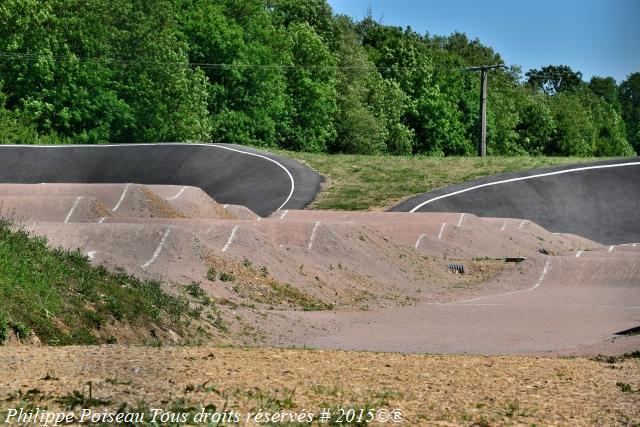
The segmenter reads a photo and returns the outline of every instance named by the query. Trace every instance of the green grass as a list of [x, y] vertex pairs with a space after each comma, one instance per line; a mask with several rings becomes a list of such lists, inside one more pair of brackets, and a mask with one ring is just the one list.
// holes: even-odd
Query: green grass
[[567, 164], [603, 160], [602, 158], [558, 157], [490, 157], [482, 158], [474, 157], [378, 156], [306, 153], [272, 150], [278, 154], [294, 158], [304, 162], [327, 178], [327, 184], [317, 199], [310, 206], [315, 209], [355, 210], [380, 210], [389, 208], [407, 197], [424, 192], [473, 179], [494, 174]]
[[21, 339], [33, 331], [42, 343], [55, 345], [78, 344], [92, 344], [113, 342], [113, 335], [104, 331], [106, 325], [144, 327], [152, 322], [160, 327], [170, 328], [179, 334], [183, 332], [183, 317], [188, 311], [187, 299], [172, 296], [164, 292], [157, 281], [141, 281], [121, 271], [113, 273], [102, 267], [92, 267], [87, 258], [81, 252], [47, 248], [45, 238], [31, 236], [24, 231], [13, 229], [7, 222], [0, 220], [0, 343], [12, 332]]

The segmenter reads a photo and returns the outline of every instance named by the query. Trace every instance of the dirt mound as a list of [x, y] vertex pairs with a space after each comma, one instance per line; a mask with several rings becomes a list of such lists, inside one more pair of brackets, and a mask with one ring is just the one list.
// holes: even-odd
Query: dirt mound
[[99, 218], [112, 215], [97, 198], [85, 196], [70, 197], [66, 196], [44, 196], [40, 197], [22, 196], [0, 197], [0, 216], [11, 219], [16, 222], [43, 221], [67, 223], [72, 222], [76, 223], [81, 222], [92, 222]]
[[527, 220], [478, 217], [467, 213], [442, 213], [282, 211], [263, 219], [240, 207], [220, 206], [196, 188], [181, 186], [104, 185], [52, 185], [18, 185], [0, 186], [0, 197], [4, 205], [22, 215], [25, 226], [34, 233], [46, 235], [51, 245], [84, 251], [94, 262], [112, 268], [121, 267], [134, 275], [163, 279], [168, 290], [180, 291], [190, 283], [212, 298], [230, 336], [237, 342], [373, 350], [504, 353], [558, 352], [604, 342], [620, 330], [637, 326], [636, 314], [640, 313], [640, 246], [604, 246], [573, 235], [554, 234]]
[[225, 210], [227, 212], [234, 218], [241, 219], [256, 220], [260, 217], [248, 208], [244, 206], [227, 204], [222, 206]]

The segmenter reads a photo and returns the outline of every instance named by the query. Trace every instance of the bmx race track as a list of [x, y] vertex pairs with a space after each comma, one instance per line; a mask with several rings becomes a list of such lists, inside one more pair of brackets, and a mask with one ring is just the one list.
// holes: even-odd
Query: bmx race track
[[[0, 214], [36, 234], [47, 236], [51, 245], [83, 250], [93, 263], [122, 268], [141, 277], [161, 277], [169, 287], [196, 281], [214, 298], [232, 303], [222, 308], [230, 318], [239, 318], [258, 332], [240, 339], [243, 343], [320, 348], [411, 352], [497, 354], [582, 354], [617, 353], [640, 347], [636, 331], [640, 324], [640, 163], [637, 158], [493, 176], [419, 195], [386, 212], [345, 212], [302, 210], [320, 190], [321, 176], [296, 161], [240, 146], [193, 144], [142, 144], [97, 146], [0, 146]], [[211, 267], [233, 273], [234, 281], [207, 280], [207, 271]]]

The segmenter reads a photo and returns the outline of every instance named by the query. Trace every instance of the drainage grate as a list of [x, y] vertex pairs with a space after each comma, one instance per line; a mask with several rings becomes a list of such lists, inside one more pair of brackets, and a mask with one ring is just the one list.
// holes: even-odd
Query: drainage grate
[[460, 264], [448, 264], [448, 267], [450, 271], [456, 272], [460, 274], [464, 274], [464, 265]]

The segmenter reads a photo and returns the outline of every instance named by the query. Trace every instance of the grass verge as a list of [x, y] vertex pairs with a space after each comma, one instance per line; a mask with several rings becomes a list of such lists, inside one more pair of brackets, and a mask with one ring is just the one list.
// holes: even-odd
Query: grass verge
[[82, 252], [48, 248], [44, 237], [34, 237], [22, 230], [12, 228], [8, 222], [0, 220], [0, 317], [0, 344], [11, 336], [21, 340], [34, 334], [42, 343], [54, 345], [113, 343], [122, 338], [129, 342], [143, 342], [145, 336], [156, 337], [162, 331], [172, 331], [179, 335], [186, 333], [189, 310], [187, 299], [170, 295], [163, 291], [158, 281], [141, 281], [121, 271], [111, 272], [102, 267], [92, 267], [87, 257]]

